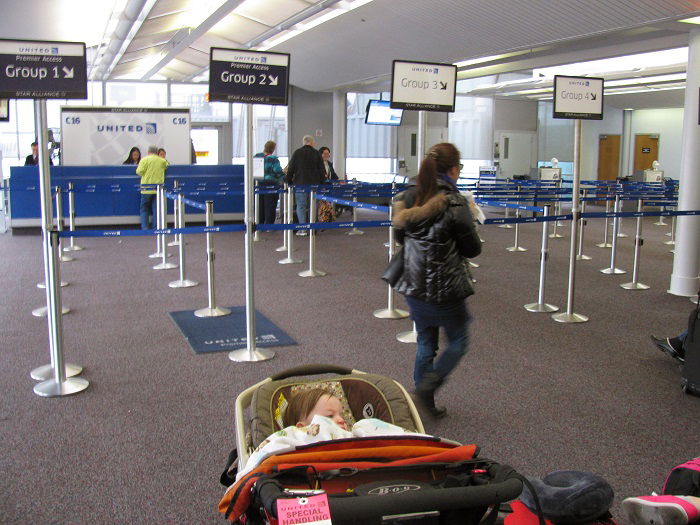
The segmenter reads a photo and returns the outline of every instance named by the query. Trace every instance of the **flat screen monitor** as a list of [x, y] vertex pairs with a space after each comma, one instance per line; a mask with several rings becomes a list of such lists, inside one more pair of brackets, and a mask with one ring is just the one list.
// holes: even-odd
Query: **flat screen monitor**
[[398, 126], [401, 124], [403, 111], [402, 109], [394, 109], [390, 107], [390, 101], [386, 100], [374, 100], [369, 100], [367, 105], [365, 123], [373, 125], [387, 125]]

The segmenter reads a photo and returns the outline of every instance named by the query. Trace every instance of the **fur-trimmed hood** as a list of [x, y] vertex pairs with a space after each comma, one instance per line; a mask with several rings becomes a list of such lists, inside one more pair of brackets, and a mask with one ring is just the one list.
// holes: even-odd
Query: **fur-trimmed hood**
[[406, 208], [405, 200], [402, 199], [394, 202], [393, 207], [393, 216], [392, 223], [395, 228], [405, 228], [408, 223], [417, 223], [439, 215], [445, 212], [449, 205], [448, 197], [445, 193], [439, 192], [422, 205]]

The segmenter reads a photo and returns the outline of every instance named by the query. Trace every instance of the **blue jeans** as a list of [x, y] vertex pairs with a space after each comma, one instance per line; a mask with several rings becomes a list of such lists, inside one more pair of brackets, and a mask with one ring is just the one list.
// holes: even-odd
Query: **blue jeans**
[[140, 209], [140, 217], [141, 229], [144, 230], [150, 229], [150, 216], [152, 215], [154, 219], [153, 224], [155, 228], [156, 218], [156, 194], [141, 194]]
[[[448, 305], [436, 305], [406, 297], [411, 313], [411, 317], [416, 324], [417, 336], [417, 348], [414, 369], [414, 381], [417, 388], [426, 373], [433, 372], [444, 379], [450, 374], [467, 351], [469, 316], [464, 301]], [[447, 346], [437, 357], [439, 346], [439, 327], [444, 329], [448, 342]]]
[[308, 198], [309, 194], [305, 192], [295, 192], [295, 201], [297, 216], [299, 223], [308, 223]]

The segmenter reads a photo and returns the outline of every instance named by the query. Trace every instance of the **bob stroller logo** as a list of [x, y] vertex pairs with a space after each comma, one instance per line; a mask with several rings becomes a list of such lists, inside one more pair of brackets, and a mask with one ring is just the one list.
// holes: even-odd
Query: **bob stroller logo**
[[146, 123], [146, 134], [157, 134], [157, 124], [155, 123]]
[[397, 494], [406, 492], [410, 491], [414, 491], [421, 490], [422, 487], [418, 485], [408, 484], [399, 484], [395, 485], [387, 485], [374, 488], [368, 492], [368, 494], [377, 495]]

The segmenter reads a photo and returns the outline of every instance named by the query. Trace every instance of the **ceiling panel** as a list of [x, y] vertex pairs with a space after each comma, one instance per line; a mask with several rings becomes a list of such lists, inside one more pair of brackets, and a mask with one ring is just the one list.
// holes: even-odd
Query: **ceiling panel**
[[232, 37], [226, 38], [221, 37], [211, 34], [206, 34], [193, 43], [190, 47], [203, 52], [209, 55], [211, 46], [212, 47], [235, 48], [240, 47], [243, 43], [235, 41]]
[[133, 39], [127, 50], [127, 52], [135, 51], [163, 44], [169, 41], [177, 32], [177, 30], [168, 31], [154, 34], [141, 36]]
[[165, 46], [154, 46], [150, 48], [140, 49], [136, 51], [130, 52], [125, 53], [120, 61], [122, 63], [132, 62], [136, 60], [140, 60], [146, 58], [154, 56], [152, 55], [160, 54], [164, 47]]
[[217, 36], [234, 40], [240, 42], [247, 42], [270, 28], [269, 27], [236, 14], [232, 13], [212, 28], [209, 33]]
[[184, 11], [190, 8], [191, 1], [187, 0], [160, 0], [155, 3], [149, 14], [149, 17], [155, 17], [173, 14]]
[[191, 47], [189, 47], [178, 54], [177, 58], [184, 61], [188, 62], [192, 64], [196, 64], [201, 67], [208, 65], [209, 59], [209, 52], [203, 52]]
[[277, 25], [317, 2], [305, 2], [302, 0], [269, 0], [266, 2], [249, 2], [242, 5], [237, 11], [240, 15], [269, 26]]
[[153, 18], [149, 17], [142, 25], [138, 35], [147, 35], [169, 31], [176, 30], [181, 27], [187, 27], [186, 23], [188, 12], [183, 12], [181, 13], [174, 14]]

